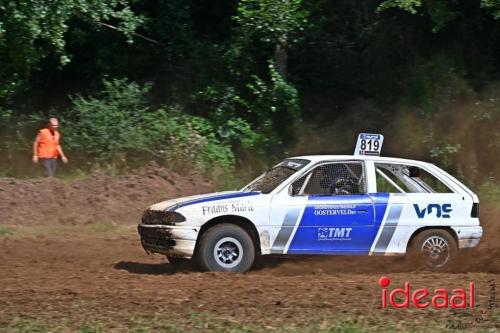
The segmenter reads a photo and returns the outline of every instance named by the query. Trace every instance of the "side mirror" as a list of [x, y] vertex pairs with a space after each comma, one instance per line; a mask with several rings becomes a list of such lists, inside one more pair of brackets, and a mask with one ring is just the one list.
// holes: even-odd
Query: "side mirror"
[[289, 184], [288, 191], [289, 196], [294, 196], [293, 191], [293, 184], [291, 184], [290, 186]]

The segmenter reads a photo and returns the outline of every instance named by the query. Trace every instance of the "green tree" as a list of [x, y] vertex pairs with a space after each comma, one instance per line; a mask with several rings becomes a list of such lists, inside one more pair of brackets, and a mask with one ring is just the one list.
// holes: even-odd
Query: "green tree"
[[[18, 89], [23, 80], [29, 77], [32, 70], [37, 67], [40, 61], [49, 54], [55, 53], [59, 56], [60, 64], [64, 65], [70, 62], [70, 55], [65, 51], [66, 39], [70, 21], [74, 19], [86, 21], [92, 24], [115, 29], [124, 33], [131, 43], [134, 31], [142, 23], [143, 18], [134, 14], [130, 6], [131, 0], [33, 0], [29, 1], [0, 1], [0, 99], [7, 97]], [[111, 25], [112, 22], [118, 22], [118, 25]]]
[[238, 13], [235, 18], [236, 22], [240, 25], [244, 35], [251, 37], [255, 37], [266, 43], [271, 43], [275, 46], [274, 58], [277, 70], [284, 77], [286, 77], [287, 71], [288, 47], [293, 40], [292, 36], [296, 33], [303, 30], [307, 22], [308, 12], [302, 9], [302, 0], [240, 0], [238, 7]]
[[[424, 8], [427, 13], [430, 17], [434, 25], [433, 32], [437, 32], [445, 26], [451, 21], [462, 13], [458, 10], [451, 9], [450, 2], [446, 0], [384, 0], [379, 7], [379, 11], [380, 11], [390, 8], [399, 8], [414, 14], [418, 13], [421, 8]], [[480, 0], [480, 6], [489, 9], [495, 18], [500, 18], [500, 0]]]
[[500, 1], [498, 0], [481, 0], [481, 7], [489, 9], [495, 18], [496, 19], [500, 18]]

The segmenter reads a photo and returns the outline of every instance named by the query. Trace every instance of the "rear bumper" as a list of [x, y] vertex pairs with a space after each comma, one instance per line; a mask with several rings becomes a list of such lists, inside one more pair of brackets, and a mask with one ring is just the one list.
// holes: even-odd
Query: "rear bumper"
[[138, 224], [138, 232], [140, 236], [142, 246], [147, 253], [158, 253], [171, 256], [187, 258], [191, 258], [193, 255], [199, 230], [197, 228], [159, 225], [152, 225]]
[[459, 248], [470, 248], [474, 247], [478, 245], [481, 239], [483, 234], [483, 230], [481, 226], [474, 226], [472, 227], [452, 227], [456, 233], [458, 238], [458, 242]]

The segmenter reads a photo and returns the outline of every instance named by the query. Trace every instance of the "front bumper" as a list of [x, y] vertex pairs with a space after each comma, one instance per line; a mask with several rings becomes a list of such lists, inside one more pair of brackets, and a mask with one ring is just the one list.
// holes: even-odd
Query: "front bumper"
[[140, 236], [142, 246], [147, 253], [158, 253], [170, 256], [188, 258], [192, 258], [194, 251], [197, 237], [199, 229], [190, 227], [169, 226], [161, 225], [154, 225], [138, 224], [138, 232]]

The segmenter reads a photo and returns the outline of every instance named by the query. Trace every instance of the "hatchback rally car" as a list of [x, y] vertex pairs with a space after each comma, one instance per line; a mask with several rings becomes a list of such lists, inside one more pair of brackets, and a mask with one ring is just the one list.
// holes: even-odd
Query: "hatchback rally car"
[[138, 227], [142, 245], [147, 252], [165, 254], [174, 265], [193, 257], [203, 270], [244, 272], [251, 268], [255, 258], [260, 255], [317, 255], [397, 255], [412, 254], [411, 258], [431, 269], [439, 269], [456, 261], [460, 249], [476, 246], [483, 234], [478, 218], [479, 210], [478, 197], [462, 183], [435, 165], [414, 160], [373, 156], [355, 156], [321, 155], [289, 158], [278, 164], [239, 191], [215, 193], [171, 200], [155, 204], [146, 210]]

